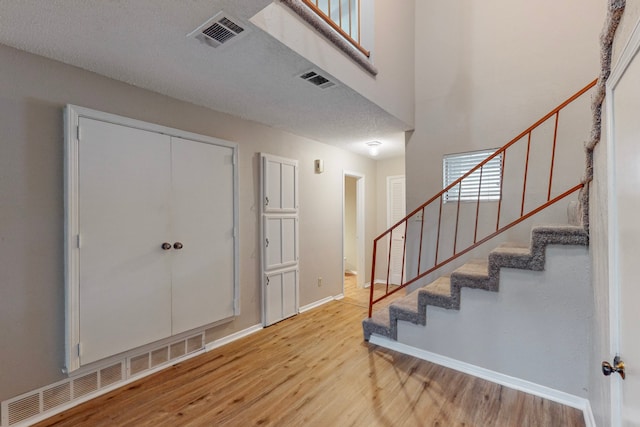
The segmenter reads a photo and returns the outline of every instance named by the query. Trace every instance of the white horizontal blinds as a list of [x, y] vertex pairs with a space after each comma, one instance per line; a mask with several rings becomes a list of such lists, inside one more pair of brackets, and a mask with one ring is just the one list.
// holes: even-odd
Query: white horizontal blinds
[[[461, 183], [455, 186], [445, 193], [444, 198], [444, 202], [467, 201], [477, 201], [478, 197], [482, 201], [500, 200], [501, 184], [500, 186], [501, 177], [502, 153], [490, 160], [479, 169], [463, 179]], [[445, 188], [465, 174], [496, 151], [495, 149], [447, 155], [443, 159], [443, 188]]]

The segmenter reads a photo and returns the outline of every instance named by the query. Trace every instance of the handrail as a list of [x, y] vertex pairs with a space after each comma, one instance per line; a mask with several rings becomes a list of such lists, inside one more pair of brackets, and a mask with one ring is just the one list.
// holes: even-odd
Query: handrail
[[318, 0], [300, 0], [329, 25], [352, 45], [369, 59], [371, 53], [360, 44], [360, 28], [361, 24], [360, 17], [360, 1], [357, 2], [357, 11], [355, 11], [357, 19], [357, 34], [355, 38], [351, 35], [351, 18], [352, 14], [351, 7], [351, 2], [349, 2], [349, 33], [343, 30], [342, 25], [342, 1], [339, 0], [339, 13], [338, 22], [333, 20], [330, 15], [331, 0], [328, 0], [328, 13], [325, 13], [318, 5]]
[[[553, 171], [555, 166], [559, 116], [560, 111], [596, 85], [596, 79], [577, 92], [507, 143], [438, 193], [419, 206], [374, 239], [373, 257], [371, 278], [369, 310], [369, 317], [371, 317], [374, 304], [397, 292], [461, 256], [489, 240], [580, 189], [584, 185], [578, 184], [551, 199], [551, 191], [553, 180]], [[480, 191], [482, 179], [482, 167], [497, 156], [502, 156], [500, 195], [497, 208], [496, 230], [478, 241], [477, 234], [480, 203], [480, 197], [477, 202], [473, 243], [464, 249], [457, 251], [458, 227], [460, 216], [460, 197], [461, 191], [458, 191], [455, 231], [453, 241], [453, 255], [438, 263], [442, 223], [443, 197], [448, 191], [457, 186], [461, 187], [464, 180], [479, 170], [480, 174], [478, 186]], [[524, 210], [527, 187], [527, 177], [529, 170], [529, 154], [531, 146], [531, 135], [534, 130], [554, 116], [555, 118], [552, 149], [546, 202], [525, 214]], [[507, 150], [519, 141], [527, 136], [527, 152], [524, 171], [522, 196], [520, 208], [520, 216], [508, 224], [500, 227], [500, 217], [502, 206], [504, 174]], [[405, 281], [406, 239], [404, 239], [403, 246], [401, 281], [396, 288], [389, 291], [390, 280], [392, 241], [392, 234], [396, 228], [403, 226], [406, 231], [409, 225], [409, 220], [420, 213], [422, 214], [416, 276]], [[425, 209], [437, 200], [439, 200], [435, 257], [432, 267], [422, 271], [421, 266], [423, 242], [425, 231]], [[380, 297], [374, 299], [377, 248], [379, 241], [385, 237], [389, 238], [389, 249], [385, 293]]]

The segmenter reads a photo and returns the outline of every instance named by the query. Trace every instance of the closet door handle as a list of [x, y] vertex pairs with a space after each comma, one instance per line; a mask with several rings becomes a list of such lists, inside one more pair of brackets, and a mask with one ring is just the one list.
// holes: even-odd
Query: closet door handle
[[183, 244], [180, 242], [175, 242], [173, 246], [175, 248], [173, 249], [179, 250], [183, 248]]
[[161, 247], [163, 250], [167, 250], [171, 249], [172, 245], [170, 243], [166, 242], [164, 242], [161, 246]]

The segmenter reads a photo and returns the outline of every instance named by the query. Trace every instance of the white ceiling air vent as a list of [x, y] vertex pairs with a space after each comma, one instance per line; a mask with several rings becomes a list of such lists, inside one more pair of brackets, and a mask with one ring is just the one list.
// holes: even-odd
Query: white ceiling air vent
[[330, 80], [326, 77], [322, 75], [315, 71], [311, 70], [300, 75], [299, 77], [307, 81], [320, 88], [325, 89], [330, 87], [335, 86], [335, 83]]
[[245, 28], [238, 24], [239, 21], [231, 17], [223, 12], [219, 12], [192, 32], [186, 37], [192, 37], [212, 47], [217, 48], [230, 41], [236, 39], [247, 32]]

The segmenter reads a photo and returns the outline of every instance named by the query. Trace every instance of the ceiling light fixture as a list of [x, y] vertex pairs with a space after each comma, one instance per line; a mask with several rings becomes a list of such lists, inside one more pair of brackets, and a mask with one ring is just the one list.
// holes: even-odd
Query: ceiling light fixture
[[369, 154], [374, 157], [378, 155], [379, 153], [379, 148], [382, 143], [379, 141], [371, 141], [366, 143], [366, 144], [369, 148]]

